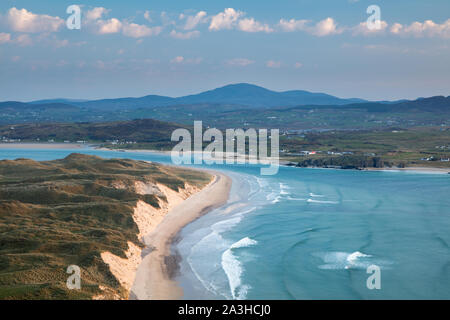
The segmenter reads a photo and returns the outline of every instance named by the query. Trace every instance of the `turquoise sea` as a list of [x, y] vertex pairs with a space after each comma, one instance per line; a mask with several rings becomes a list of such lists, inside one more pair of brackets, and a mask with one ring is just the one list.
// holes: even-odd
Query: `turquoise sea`
[[[260, 176], [258, 166], [250, 165], [205, 166], [221, 170], [234, 180], [228, 205], [211, 212], [182, 229], [180, 240], [172, 247], [182, 258], [178, 279], [184, 290], [185, 298], [196, 299], [450, 299], [450, 175], [403, 172], [382, 172], [281, 167], [278, 174], [273, 176]], [[72, 152], [77, 152], [107, 157], [127, 158], [170, 163], [170, 156], [143, 152], [124, 152], [103, 151], [86, 148], [73, 150], [46, 150], [0, 149], [0, 159], [30, 158], [37, 160], [50, 160], [64, 157]], [[372, 265], [379, 266], [381, 288], [370, 290], [365, 283], [370, 275], [366, 269]]]

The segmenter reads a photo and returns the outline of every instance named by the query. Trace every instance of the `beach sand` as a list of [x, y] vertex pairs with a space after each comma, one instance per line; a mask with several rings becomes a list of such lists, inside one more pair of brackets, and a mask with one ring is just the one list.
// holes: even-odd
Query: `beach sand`
[[176, 274], [178, 266], [177, 256], [171, 255], [171, 245], [179, 231], [185, 226], [191, 222], [215, 208], [225, 204], [228, 199], [229, 193], [231, 186], [231, 179], [221, 173], [213, 172], [215, 176], [212, 182], [207, 186], [170, 210], [161, 222], [156, 226], [152, 232], [144, 236], [144, 242], [147, 247], [143, 252], [149, 253], [143, 257], [142, 261], [137, 270], [136, 276], [130, 294], [130, 299], [134, 299], [145, 300], [149, 299], [158, 300], [172, 300], [182, 298], [183, 293], [181, 288], [172, 278]]

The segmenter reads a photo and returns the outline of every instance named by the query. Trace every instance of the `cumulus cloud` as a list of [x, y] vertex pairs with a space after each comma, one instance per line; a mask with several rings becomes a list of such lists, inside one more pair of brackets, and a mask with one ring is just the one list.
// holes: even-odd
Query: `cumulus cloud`
[[277, 61], [270, 60], [266, 62], [266, 66], [270, 68], [277, 68], [281, 67], [281, 62]]
[[200, 35], [200, 32], [196, 30], [183, 33], [184, 32], [178, 32], [174, 30], [173, 29], [170, 33], [170, 36], [177, 39], [189, 39], [197, 37]]
[[35, 14], [25, 9], [18, 9], [14, 7], [8, 11], [6, 16], [6, 20], [11, 29], [17, 32], [37, 33], [42, 32], [55, 32], [59, 30], [64, 24], [64, 20], [58, 17], [55, 17], [43, 14]]
[[329, 17], [317, 23], [314, 27], [310, 28], [309, 29], [309, 30], [312, 34], [320, 37], [325, 36], [342, 33], [343, 30], [337, 27], [337, 25], [333, 18]]
[[11, 41], [11, 34], [7, 33], [0, 33], [0, 44], [5, 43], [7, 43]]
[[214, 30], [231, 29], [236, 25], [237, 21], [240, 17], [244, 15], [244, 13], [240, 11], [236, 11], [235, 9], [231, 8], [226, 8], [224, 11], [216, 15], [211, 18], [211, 22], [209, 26], [209, 30]]
[[122, 31], [125, 36], [136, 38], [140, 38], [145, 37], [157, 35], [161, 32], [162, 28], [157, 26], [158, 27], [149, 27], [145, 25], [141, 25], [133, 23], [124, 23], [123, 26]]
[[265, 32], [270, 33], [268, 32], [273, 32], [273, 30], [270, 26], [266, 24], [262, 24], [254, 19], [255, 18], [247, 18], [239, 20], [238, 27], [238, 29], [245, 32]]
[[290, 19], [291, 20], [280, 19], [278, 26], [279, 26], [281, 30], [287, 32], [302, 31], [306, 30], [309, 20], [305, 20], [305, 19], [300, 20]]
[[180, 19], [182, 19], [186, 18], [186, 22], [184, 28], [184, 30], [191, 30], [197, 27], [198, 24], [207, 22], [207, 13], [204, 11], [199, 11], [196, 15], [192, 16], [186, 16], [182, 14], [180, 15]]
[[281, 31], [290, 32], [299, 31], [303, 31], [313, 35], [321, 37], [335, 34], [339, 34], [343, 32], [343, 28], [338, 28], [336, 23], [334, 19], [330, 17], [320, 21], [314, 25], [310, 26], [310, 20], [303, 19], [299, 20], [293, 19], [288, 20], [284, 19], [280, 19], [278, 26]]
[[100, 34], [109, 34], [116, 33], [120, 32], [120, 31], [122, 27], [122, 22], [119, 20], [115, 18], [110, 18], [112, 19], [104, 20], [99, 20], [96, 22], [97, 28], [98, 26], [97, 33]]
[[226, 64], [232, 66], [239, 66], [244, 67], [254, 63], [255, 61], [244, 58], [237, 58], [233, 59], [226, 61]]
[[103, 7], [96, 7], [92, 9], [87, 11], [85, 15], [85, 17], [88, 21], [92, 21], [97, 20], [101, 18], [109, 12], [109, 10]]
[[378, 29], [369, 29], [367, 23], [368, 22], [362, 22], [358, 25], [352, 28], [352, 34], [356, 36], [357, 35], [362, 35], [367, 36], [381, 34], [385, 33], [385, 32], [388, 27], [388, 23], [385, 21], [380, 21], [380, 28]]
[[393, 24], [390, 29], [390, 33], [403, 36], [426, 37], [433, 37], [450, 38], [450, 18], [443, 23], [441, 24], [436, 23], [431, 20], [427, 20], [423, 22], [414, 22], [409, 25], [404, 25], [397, 23]]
[[[104, 19], [104, 16], [110, 12], [110, 10], [103, 7], [97, 7], [87, 11], [86, 16], [87, 23], [92, 29], [93, 27], [95, 33], [103, 35], [106, 34], [110, 34], [121, 33], [127, 37], [138, 38], [146, 37], [160, 34], [162, 30], [161, 26], [150, 27], [146, 25], [142, 25], [127, 21], [128, 20], [120, 20], [116, 18]], [[149, 11], [144, 12], [144, 17], [148, 20], [150, 15]]]

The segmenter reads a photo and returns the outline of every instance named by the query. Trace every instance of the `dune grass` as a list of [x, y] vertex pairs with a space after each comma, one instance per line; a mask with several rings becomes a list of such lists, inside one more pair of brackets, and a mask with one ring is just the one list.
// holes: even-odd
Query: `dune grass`
[[[134, 188], [135, 182], [160, 183], [177, 191], [187, 183], [201, 187], [210, 181], [210, 176], [204, 172], [168, 167], [153, 163], [120, 159], [104, 159], [97, 157], [78, 154], [72, 154], [61, 160], [42, 162], [24, 159], [0, 161], [0, 299], [90, 299], [101, 292], [99, 286], [106, 287], [111, 295], [125, 296], [125, 292], [100, 257], [101, 252], [108, 251], [124, 258], [128, 240], [140, 246], [142, 245], [137, 238], [138, 229], [132, 217], [133, 209], [139, 199], [157, 208], [160, 201], [167, 201], [162, 195], [154, 194], [139, 195]], [[78, 265], [81, 269], [81, 290], [69, 290], [66, 286], [66, 281], [69, 275], [65, 271], [69, 265]]]

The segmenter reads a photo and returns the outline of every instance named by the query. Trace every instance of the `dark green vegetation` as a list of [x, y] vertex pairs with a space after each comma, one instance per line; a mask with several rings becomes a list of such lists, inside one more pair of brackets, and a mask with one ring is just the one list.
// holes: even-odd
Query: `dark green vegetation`
[[[440, 160], [450, 158], [450, 127], [418, 127], [406, 129], [394, 129], [355, 131], [334, 131], [305, 133], [304, 135], [289, 135], [281, 137], [280, 143], [285, 152], [285, 156], [292, 161], [299, 162], [301, 166], [381, 167], [386, 166], [424, 166], [450, 168], [450, 162]], [[299, 156], [300, 151], [317, 151], [315, 155]], [[426, 158], [430, 160], [420, 160]]]
[[149, 119], [144, 119], [140, 120], [99, 123], [58, 123], [28, 124], [0, 126], [0, 137], [7, 140], [36, 141], [46, 142], [50, 140], [57, 142], [69, 141], [73, 142], [80, 141], [84, 141], [96, 143], [105, 143], [113, 147], [112, 142], [118, 143], [135, 142], [137, 144], [129, 145], [125, 144], [118, 145], [122, 148], [133, 147], [133, 148], [166, 149], [170, 148], [175, 144], [170, 142], [170, 138], [173, 131], [178, 128], [182, 128], [185, 126]]
[[[125, 258], [128, 240], [140, 246], [137, 237], [138, 229], [132, 217], [133, 208], [138, 200], [142, 200], [155, 207], [159, 206], [158, 201], [167, 201], [164, 197], [155, 194], [143, 195], [134, 192], [134, 181], [163, 184], [174, 190], [184, 187], [185, 182], [199, 186], [205, 185], [210, 179], [209, 175], [203, 172], [168, 167], [152, 163], [120, 159], [105, 160], [98, 157], [75, 154], [70, 154], [66, 159], [44, 162], [22, 159], [0, 161], [0, 299], [89, 299], [100, 293], [99, 285], [109, 288], [109, 294], [118, 294], [125, 298], [125, 292], [100, 257], [101, 252], [108, 251]], [[82, 285], [81, 290], [68, 290], [65, 284], [69, 275], [66, 271], [67, 267], [74, 264], [81, 268]], [[117, 188], [118, 183], [125, 187]]]

